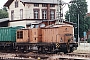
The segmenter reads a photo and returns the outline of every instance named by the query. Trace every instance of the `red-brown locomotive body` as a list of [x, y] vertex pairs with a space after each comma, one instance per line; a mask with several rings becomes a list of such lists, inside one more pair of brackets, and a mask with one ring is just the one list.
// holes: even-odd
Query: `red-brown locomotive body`
[[77, 47], [77, 42], [76, 44], [73, 40], [74, 34], [74, 29], [73, 25], [67, 24], [52, 24], [47, 26], [40, 24], [32, 24], [33, 26], [33, 28], [21, 29], [17, 31], [16, 44], [16, 46], [15, 46], [17, 50], [30, 51], [36, 51], [46, 53], [51, 52], [55, 52], [53, 53], [57, 52], [61, 52], [59, 51], [65, 52], [69, 52], [73, 51], [73, 49]]

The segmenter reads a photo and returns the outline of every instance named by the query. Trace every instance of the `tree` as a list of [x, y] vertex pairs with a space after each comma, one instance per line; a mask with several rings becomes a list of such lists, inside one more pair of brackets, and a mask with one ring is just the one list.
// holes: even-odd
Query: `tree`
[[0, 19], [4, 18], [8, 18], [8, 13], [6, 8], [4, 6], [1, 10], [0, 8]]
[[[85, 16], [87, 12], [87, 4], [86, 0], [72, 0], [70, 3], [69, 8], [69, 12], [68, 10], [65, 16], [65, 18], [68, 22], [69, 20], [69, 15], [70, 17], [70, 21], [76, 23], [76, 27], [78, 27], [78, 15], [79, 13], [79, 31], [80, 37], [83, 37], [83, 32], [88, 30], [84, 28], [88, 25], [85, 23], [84, 15]], [[77, 31], [78, 29], [75, 29], [75, 34], [77, 34]], [[69, 13], [69, 14], [68, 15], [68, 13]]]
[[90, 17], [89, 16], [87, 17], [86, 15], [85, 20], [86, 27], [85, 25], [85, 28], [87, 32], [90, 28]]

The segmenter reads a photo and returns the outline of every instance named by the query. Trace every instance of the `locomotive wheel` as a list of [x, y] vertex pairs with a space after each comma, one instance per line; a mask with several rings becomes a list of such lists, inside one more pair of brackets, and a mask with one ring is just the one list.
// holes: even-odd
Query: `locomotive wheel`
[[71, 52], [75, 51], [77, 48], [76, 47], [72, 47]]
[[70, 48], [68, 48], [67, 51], [67, 53], [70, 53]]
[[38, 53], [43, 53], [43, 49], [40, 45], [38, 48]]
[[70, 47], [68, 43], [67, 46], [67, 53], [70, 53]]

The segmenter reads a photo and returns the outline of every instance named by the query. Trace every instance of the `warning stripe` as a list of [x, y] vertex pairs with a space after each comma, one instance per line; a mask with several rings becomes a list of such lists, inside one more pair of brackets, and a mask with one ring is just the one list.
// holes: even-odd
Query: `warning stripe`
[[60, 46], [60, 44], [58, 43], [56, 43], [56, 48], [59, 48]]

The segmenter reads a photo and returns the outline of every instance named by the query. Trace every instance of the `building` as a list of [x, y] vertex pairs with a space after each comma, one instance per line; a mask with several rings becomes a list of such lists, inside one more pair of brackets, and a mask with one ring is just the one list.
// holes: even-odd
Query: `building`
[[9, 18], [2, 18], [4, 19], [0, 19], [0, 27], [8, 27], [9, 22]]
[[[9, 0], [3, 5], [7, 7], [8, 7], [9, 19], [10, 19], [9, 23], [10, 21], [9, 26], [25, 26], [26, 28], [26, 25], [33, 22], [37, 22], [38, 20], [38, 22], [44, 20], [52, 20], [56, 19], [57, 13], [57, 7], [58, 3], [57, 0]], [[64, 3], [63, 0], [62, 3]]]

